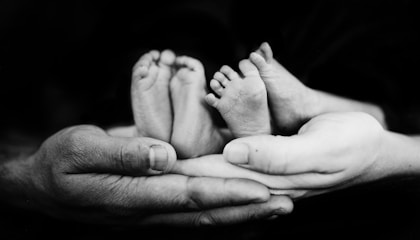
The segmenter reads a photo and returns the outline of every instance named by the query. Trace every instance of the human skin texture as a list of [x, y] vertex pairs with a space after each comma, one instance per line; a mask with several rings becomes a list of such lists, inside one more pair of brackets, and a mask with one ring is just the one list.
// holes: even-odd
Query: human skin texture
[[[175, 164], [174, 170], [180, 173], [195, 174], [196, 176], [231, 177], [239, 177], [251, 179], [261, 182], [270, 187], [273, 194], [286, 194], [295, 199], [316, 195], [393, 176], [416, 174], [420, 173], [419, 149], [420, 141], [418, 136], [407, 136], [385, 130], [377, 120], [370, 115], [359, 112], [348, 112], [346, 113], [334, 113], [324, 114], [314, 118], [308, 122], [299, 130], [298, 134], [289, 137], [265, 135], [246, 137], [233, 140], [225, 147], [223, 156], [217, 155], [196, 161], [180, 162]], [[211, 161], [216, 161], [218, 163], [211, 165], [218, 168], [209, 168]]]
[[0, 161], [0, 190], [4, 201], [21, 208], [38, 211], [56, 218], [69, 219], [81, 222], [100, 224], [129, 225], [139, 225], [162, 224], [195, 226], [202, 225], [230, 224], [257, 219], [263, 219], [289, 213], [294, 206], [288, 197], [271, 197], [267, 188], [263, 185], [251, 180], [193, 177], [166, 173], [170, 172], [176, 161], [175, 150], [168, 144], [157, 139], [132, 137], [135, 133], [135, 127], [113, 129], [107, 132], [95, 126], [83, 125], [66, 128], [46, 139], [40, 147], [27, 152], [21, 148]]

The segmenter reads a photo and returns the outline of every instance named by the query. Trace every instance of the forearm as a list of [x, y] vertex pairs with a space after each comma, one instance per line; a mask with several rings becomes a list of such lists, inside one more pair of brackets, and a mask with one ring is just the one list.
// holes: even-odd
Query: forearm
[[385, 143], [382, 147], [377, 159], [381, 163], [382, 171], [377, 171], [389, 176], [408, 175], [420, 175], [420, 136], [409, 136], [391, 132], [386, 132]]
[[17, 146], [5, 144], [0, 144], [0, 194], [2, 202], [15, 206], [32, 209], [33, 207], [33, 203], [30, 193], [34, 190], [33, 185], [30, 180], [31, 170], [32, 155], [36, 150], [35, 145], [23, 146]]
[[378, 106], [371, 103], [358, 101], [342, 97], [328, 93], [316, 90], [311, 90], [314, 96], [315, 101], [312, 101], [313, 106], [312, 107], [313, 110], [312, 115], [314, 116], [325, 113], [332, 112], [364, 112], [369, 114], [376, 118], [376, 119], [386, 130], [387, 126], [385, 119], [385, 115], [382, 109]]

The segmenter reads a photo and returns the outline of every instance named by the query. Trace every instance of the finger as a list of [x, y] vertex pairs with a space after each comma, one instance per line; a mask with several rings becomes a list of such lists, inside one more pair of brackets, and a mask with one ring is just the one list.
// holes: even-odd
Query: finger
[[103, 158], [96, 161], [94, 167], [98, 169], [103, 169], [106, 173], [133, 174], [136, 176], [155, 173], [166, 173], [171, 169], [177, 159], [175, 151], [171, 145], [162, 141], [150, 138], [113, 138], [111, 137], [106, 140], [104, 139], [98, 140], [98, 147], [99, 151], [102, 151]]
[[237, 178], [248, 179], [256, 181], [261, 183], [272, 189], [283, 188], [288, 188], [295, 187], [289, 181], [282, 176], [278, 176], [265, 174], [259, 172], [253, 171], [249, 169], [234, 165], [229, 163], [224, 160], [222, 155], [209, 155], [193, 159], [189, 159], [181, 161], [177, 161], [174, 166], [171, 172], [173, 173], [186, 175], [187, 176], [204, 177], [227, 178]]
[[165, 214], [155, 215], [142, 219], [139, 223], [143, 225], [157, 225], [155, 224], [163, 225], [192, 226], [224, 225], [235, 224], [254, 220], [267, 219], [274, 216], [285, 215], [293, 211], [293, 204], [289, 197], [281, 196], [272, 196], [269, 201], [262, 203], [231, 207], [225, 207], [199, 212]]
[[115, 137], [108, 135], [99, 128], [78, 128], [73, 132], [68, 134], [65, 145], [66, 157], [71, 160], [66, 167], [65, 171], [71, 173], [86, 173], [90, 172], [137, 176], [144, 175], [168, 172], [173, 166], [176, 160], [176, 153], [172, 146], [165, 142], [149, 138], [137, 138]]
[[73, 189], [71, 195], [76, 201], [95, 206], [103, 206], [107, 209], [112, 209], [120, 213], [137, 213], [152, 212], [156, 213], [163, 212], [190, 211], [210, 209], [219, 207], [234, 206], [253, 203], [260, 203], [265, 202], [269, 199], [270, 195], [266, 187], [253, 181], [242, 179], [198, 178], [170, 174], [148, 177], [138, 177], [120, 176], [101, 174], [71, 174], [67, 176], [66, 184], [70, 184]]
[[270, 193], [273, 195], [277, 195], [286, 196], [290, 197], [294, 201], [296, 201], [310, 197], [319, 195], [323, 194], [337, 190], [336, 188], [328, 188], [326, 189], [316, 189], [296, 190], [292, 190], [294, 189], [286, 190], [270, 190]]
[[304, 194], [304, 191], [310, 189], [318, 189], [333, 186], [340, 177], [338, 174], [305, 173], [290, 175], [278, 175], [266, 174], [249, 169], [249, 166], [245, 165], [237, 166], [225, 161], [221, 155], [210, 155], [176, 162], [172, 170], [173, 173], [182, 174], [187, 176], [204, 177], [227, 178], [238, 178], [254, 180], [263, 184], [269, 188], [271, 193], [276, 193], [293, 197]]
[[248, 165], [254, 169], [269, 174], [295, 174], [307, 172], [321, 172], [319, 160], [318, 156], [324, 151], [324, 146], [320, 145], [320, 141], [312, 137], [296, 135], [288, 137], [265, 135], [235, 139], [225, 146], [223, 153], [224, 158], [229, 162], [236, 164]]
[[114, 137], [136, 137], [138, 133], [137, 134], [137, 129], [135, 125], [132, 126], [116, 127], [115, 127], [108, 129], [107, 130], [107, 134]]

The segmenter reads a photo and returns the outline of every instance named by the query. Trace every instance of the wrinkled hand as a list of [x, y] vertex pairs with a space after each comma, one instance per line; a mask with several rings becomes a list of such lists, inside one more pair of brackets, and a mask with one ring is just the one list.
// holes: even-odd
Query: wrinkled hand
[[56, 217], [75, 219], [79, 221], [108, 224], [175, 224], [182, 225], [227, 224], [268, 217], [290, 212], [292, 208], [291, 200], [285, 197], [271, 198], [266, 187], [253, 181], [242, 179], [196, 178], [171, 174], [160, 175], [170, 171], [176, 160], [175, 152], [169, 144], [149, 138], [135, 138], [111, 136], [99, 128], [92, 126], [77, 126], [62, 130], [45, 141], [37, 152], [31, 158], [27, 168], [29, 173], [26, 180], [31, 183], [30, 192], [31, 200], [39, 206], [40, 210]]

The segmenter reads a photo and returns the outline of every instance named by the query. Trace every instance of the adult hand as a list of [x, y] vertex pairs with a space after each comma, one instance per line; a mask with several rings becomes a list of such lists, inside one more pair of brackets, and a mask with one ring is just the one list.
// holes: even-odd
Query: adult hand
[[274, 136], [256, 136], [237, 139], [229, 143], [224, 150], [224, 157], [228, 162], [266, 174], [279, 176], [277, 188], [286, 190], [299, 189], [301, 195], [310, 195], [352, 185], [358, 183], [377, 179], [390, 172], [385, 169], [387, 165], [382, 162], [380, 156], [384, 149], [384, 143], [387, 138], [387, 133], [377, 121], [368, 114], [355, 112], [348, 113], [331, 113], [318, 116], [309, 121], [299, 130], [298, 134], [290, 137]]
[[271, 193], [288, 195], [293, 198], [298, 198], [323, 193], [358, 183], [377, 179], [393, 172], [396, 167], [384, 158], [384, 142], [389, 143], [390, 136], [372, 116], [362, 113], [332, 113], [319, 116], [306, 123], [296, 135], [288, 137], [278, 136], [255, 136], [242, 138], [231, 141], [224, 149], [224, 158], [220, 155], [207, 156], [190, 160], [177, 162], [172, 171], [181, 174], [197, 176], [228, 177], [251, 179], [262, 183], [270, 188]]
[[172, 147], [164, 142], [148, 138], [115, 137], [94, 126], [77, 126], [62, 130], [45, 141], [37, 152], [25, 162], [24, 174], [19, 181], [26, 183], [26, 195], [40, 210], [56, 217], [75, 219], [79, 221], [109, 224], [170, 224], [189, 225], [212, 224], [229, 224], [253, 219], [266, 218], [292, 211], [292, 202], [287, 197], [271, 198], [266, 187], [253, 181], [241, 179], [199, 178], [163, 173], [169, 172], [175, 163], [176, 156]]

